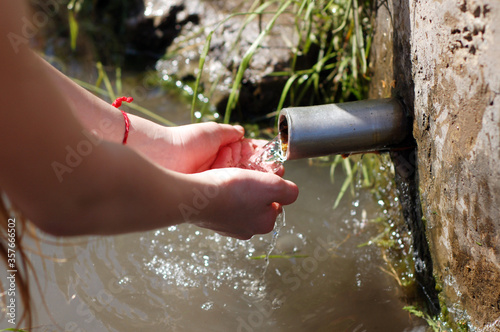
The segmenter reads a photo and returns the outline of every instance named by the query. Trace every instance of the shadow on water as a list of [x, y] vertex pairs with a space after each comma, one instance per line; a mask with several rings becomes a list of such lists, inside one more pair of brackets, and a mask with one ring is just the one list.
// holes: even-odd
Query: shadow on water
[[286, 209], [286, 225], [282, 228], [265, 274], [265, 260], [260, 258], [268, 249], [272, 234], [257, 236], [247, 242], [220, 236], [212, 232], [188, 225], [183, 225], [155, 231], [106, 238], [102, 237], [83, 238], [55, 246], [42, 243], [42, 250], [46, 256], [62, 258], [64, 262], [45, 260], [45, 271], [40, 260], [34, 258], [36, 269], [41, 272], [39, 276], [48, 309], [44, 309], [39, 299], [37, 325], [45, 327], [47, 331], [57, 330], [56, 323], [65, 331], [134, 331], [146, 329], [177, 331], [419, 331], [425, 331], [425, 323], [403, 311], [404, 295], [395, 279], [387, 273], [388, 267], [376, 245], [360, 246], [377, 235], [379, 231], [372, 221], [383, 214], [379, 203], [367, 189], [358, 189], [354, 198], [346, 195], [337, 210], [331, 209], [342, 182], [342, 172], [337, 173], [336, 185], [328, 184], [329, 167], [309, 166], [306, 161], [287, 162], [287, 178], [297, 183], [301, 191], [298, 201]]

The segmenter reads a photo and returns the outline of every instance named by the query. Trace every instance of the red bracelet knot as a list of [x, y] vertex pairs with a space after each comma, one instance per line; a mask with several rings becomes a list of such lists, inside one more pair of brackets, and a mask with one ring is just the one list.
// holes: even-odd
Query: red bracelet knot
[[[125, 145], [127, 141], [130, 127], [130, 121], [128, 116], [126, 112], [120, 110], [124, 118], [125, 124], [125, 130], [124, 137], [122, 143], [123, 144]], [[119, 108], [122, 104], [124, 101], [128, 103], [132, 103], [133, 99], [132, 97], [118, 97], [112, 104], [113, 107]]]

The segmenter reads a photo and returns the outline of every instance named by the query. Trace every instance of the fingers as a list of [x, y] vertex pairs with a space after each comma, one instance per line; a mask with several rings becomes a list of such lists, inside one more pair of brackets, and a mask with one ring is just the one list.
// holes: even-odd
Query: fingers
[[281, 177], [283, 177], [285, 172], [285, 169], [283, 165], [280, 166], [276, 169], [275, 174]]
[[242, 140], [241, 141], [241, 158], [244, 160], [248, 161], [249, 159], [254, 153], [257, 148], [257, 144], [256, 146], [251, 139], [244, 139]]
[[[214, 197], [214, 206], [203, 210], [209, 214], [199, 217], [205, 221], [201, 227], [209, 228], [223, 235], [234, 237], [240, 239], [248, 239], [257, 234], [265, 234], [270, 232], [274, 227], [277, 216], [281, 213], [283, 205], [291, 204], [297, 199], [298, 189], [295, 184], [274, 174], [236, 168], [227, 168], [223, 169], [212, 170], [197, 176], [210, 176], [203, 181], [218, 186], [220, 194]], [[227, 161], [231, 158], [232, 152], [228, 147], [228, 151], [221, 150], [222, 159]]]
[[282, 207], [280, 204], [273, 202], [268, 208], [266, 212], [256, 224], [254, 224], [254, 234], [266, 234], [270, 232], [274, 229], [276, 220], [278, 216], [282, 211]]
[[280, 205], [285, 205], [292, 204], [297, 199], [299, 191], [298, 190], [298, 186], [294, 183], [290, 181], [286, 180], [283, 180], [283, 184], [281, 188], [280, 188], [282, 195], [281, 195], [279, 200], [275, 202], [282, 204]]
[[261, 148], [265, 146], [265, 145], [270, 142], [268, 140], [260, 139], [248, 139], [248, 141], [252, 143], [256, 148]]
[[222, 124], [216, 124], [218, 125], [217, 132], [218, 135], [220, 140], [220, 146], [226, 145], [235, 142], [239, 140], [243, 137], [244, 133], [244, 128], [238, 125], [232, 126], [234, 125]]
[[213, 163], [210, 168], [213, 169], [231, 167], [233, 164], [233, 153], [231, 148], [227, 146], [226, 147], [222, 147], [219, 151], [215, 161]]
[[276, 203], [280, 205], [288, 205], [294, 203], [298, 196], [298, 188], [296, 184], [288, 180], [283, 179], [274, 174], [266, 173], [271, 175], [279, 180], [273, 180], [271, 183], [270, 190], [268, 190], [269, 195], [268, 200], [273, 203]]
[[229, 146], [232, 152], [232, 166], [237, 166], [240, 162], [242, 156], [241, 155], [242, 146], [241, 141], [239, 141], [237, 142], [231, 143]]

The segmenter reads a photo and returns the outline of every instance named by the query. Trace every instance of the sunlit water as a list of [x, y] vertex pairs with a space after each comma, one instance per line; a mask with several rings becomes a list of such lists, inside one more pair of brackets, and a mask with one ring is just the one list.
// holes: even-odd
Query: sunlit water
[[[35, 290], [38, 331], [259, 331], [265, 332], [286, 331], [424, 331], [423, 323], [403, 310], [402, 294], [395, 280], [386, 271], [387, 267], [377, 246], [359, 246], [378, 234], [371, 221], [381, 215], [380, 207], [368, 191], [359, 190], [355, 199], [347, 195], [336, 210], [331, 210], [343, 176], [342, 172], [336, 174], [338, 186], [329, 182], [329, 168], [308, 165], [307, 161], [294, 161], [286, 164], [286, 177], [299, 185], [300, 195], [296, 203], [286, 207], [286, 224], [281, 229], [267, 267], [264, 257], [269, 253], [273, 233], [243, 241], [225, 237], [191, 225], [182, 225], [150, 232], [111, 237], [84, 238], [55, 245], [42, 241], [41, 246], [46, 260], [31, 254], [47, 308]], [[1, 317], [0, 327], [5, 327]]]
[[[273, 232], [244, 241], [221, 236], [213, 232], [190, 225], [182, 225], [149, 232], [110, 237], [93, 237], [62, 241], [43, 236], [39, 243], [44, 258], [34, 253], [29, 255], [37, 274], [37, 281], [31, 277], [35, 319], [33, 331], [121, 331], [168, 331], [181, 332], [214, 331], [270, 332], [339, 331], [405, 331], [424, 332], [425, 324], [402, 309], [405, 304], [401, 290], [394, 278], [387, 273], [387, 267], [377, 246], [359, 246], [379, 234], [371, 222], [382, 215], [381, 208], [368, 190], [358, 189], [356, 199], [347, 195], [337, 209], [332, 209], [343, 179], [343, 173], [336, 174], [336, 185], [329, 183], [329, 168], [309, 165], [307, 161], [286, 162], [286, 178], [296, 182], [301, 192], [298, 200], [286, 208], [286, 224], [282, 213]], [[139, 94], [132, 94], [139, 104], [179, 124], [190, 122], [189, 107], [166, 95], [164, 91], [143, 85]], [[245, 167], [274, 173], [284, 161], [278, 139], [270, 142], [262, 154], [255, 155]], [[14, 327], [7, 324], [4, 316], [0, 314], [0, 329]], [[70, 76], [80, 77], [80, 63], [74, 69]], [[37, 244], [27, 239], [26, 243], [38, 253]], [[151, 1], [145, 1], [151, 13], [161, 9], [150, 7]], [[0, 280], [6, 281], [6, 270], [1, 269]], [[84, 77], [94, 83], [97, 77]]]
[[[256, 151], [243, 166], [241, 167], [264, 172], [276, 173], [287, 159], [282, 147], [280, 135], [279, 135]], [[264, 259], [265, 263], [264, 270], [259, 287], [260, 288], [264, 280], [269, 264], [269, 258], [276, 246], [277, 240], [281, 229], [285, 224], [285, 212], [284, 207], [276, 219], [275, 226], [272, 232], [273, 235]]]
[[280, 136], [278, 135], [261, 148], [257, 150], [255, 154], [249, 158], [249, 161], [242, 166], [245, 168], [266, 172], [276, 173], [286, 160], [285, 152], [282, 147], [281, 140]]

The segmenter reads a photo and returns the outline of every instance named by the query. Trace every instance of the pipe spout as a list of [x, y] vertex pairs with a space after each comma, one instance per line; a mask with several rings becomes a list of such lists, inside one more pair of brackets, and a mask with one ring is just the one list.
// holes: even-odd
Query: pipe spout
[[397, 99], [380, 99], [378, 100], [368, 100], [344, 103], [304, 107], [292, 107], [281, 110], [278, 120], [278, 128], [287, 160], [291, 160], [335, 154], [346, 154], [387, 150], [405, 141], [411, 134], [411, 119], [407, 114], [402, 104]]

